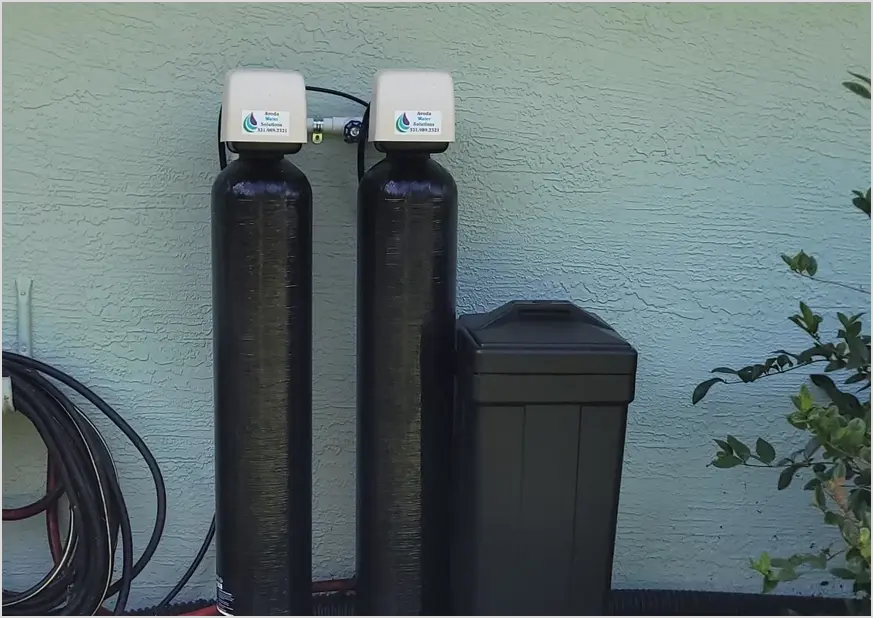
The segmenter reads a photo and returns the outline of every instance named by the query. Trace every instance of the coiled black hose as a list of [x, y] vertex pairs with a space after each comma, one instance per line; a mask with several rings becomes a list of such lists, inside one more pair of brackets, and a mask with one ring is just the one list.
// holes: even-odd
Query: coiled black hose
[[[155, 552], [162, 534], [166, 517], [166, 493], [163, 479], [157, 462], [143, 441], [119, 414], [89, 389], [70, 376], [48, 365], [27, 357], [3, 351], [3, 375], [11, 377], [16, 408], [32, 422], [45, 443], [53, 469], [57, 471], [60, 490], [49, 488], [46, 502], [57, 500], [62, 492], [69, 501], [70, 522], [68, 532], [54, 567], [40, 582], [23, 592], [3, 591], [3, 613], [7, 615], [91, 615], [98, 611], [105, 600], [118, 594], [113, 613], [119, 615], [124, 613], [132, 581], [144, 568]], [[112, 457], [102, 436], [86, 415], [54, 384], [52, 379], [74, 390], [106, 416], [131, 442], [146, 462], [154, 482], [157, 499], [156, 517], [150, 540], [135, 563], [129, 516]], [[119, 580], [112, 582], [120, 533], [122, 566]]]

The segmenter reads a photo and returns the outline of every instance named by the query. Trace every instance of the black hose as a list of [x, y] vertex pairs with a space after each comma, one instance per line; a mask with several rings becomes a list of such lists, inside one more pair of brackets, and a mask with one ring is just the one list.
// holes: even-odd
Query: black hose
[[360, 98], [350, 94], [337, 90], [315, 86], [306, 86], [306, 90], [309, 91], [332, 95], [346, 99], [359, 104], [364, 107], [366, 107], [370, 104]]
[[361, 126], [357, 144], [357, 176], [359, 183], [363, 176], [365, 171], [365, 155], [368, 136], [370, 103], [367, 102], [360, 98], [338, 90], [313, 86], [306, 86], [307, 91], [317, 92], [340, 97], [357, 103], [365, 108], [363, 114]]
[[227, 157], [226, 144], [221, 140], [222, 118], [222, 109], [220, 105], [219, 109], [218, 120], [217, 138], [218, 150], [219, 166], [221, 170], [225, 169], [227, 166]]
[[370, 105], [367, 104], [363, 114], [357, 149], [357, 175], [359, 184], [363, 177], [365, 172], [365, 160], [366, 148], [368, 141], [370, 109]]
[[[3, 374], [11, 377], [17, 409], [33, 423], [43, 440], [60, 477], [60, 485], [70, 504], [70, 527], [59, 562], [41, 582], [24, 592], [3, 591], [3, 613], [10, 615], [42, 615], [49, 614], [78, 615], [95, 613], [106, 599], [118, 594], [114, 614], [123, 614], [128, 599], [132, 580], [141, 573], [157, 549], [166, 520], [166, 491], [158, 464], [143, 441], [119, 414], [89, 389], [70, 376], [46, 364], [24, 356], [3, 351]], [[138, 560], [133, 561], [133, 543], [129, 517], [112, 458], [103, 438], [91, 422], [48, 377], [75, 391], [103, 413], [132, 443], [149, 467], [156, 488], [157, 508], [155, 522], [150, 539]], [[116, 549], [121, 534], [122, 566], [120, 578], [112, 583]]]
[[215, 532], [215, 516], [213, 515], [211, 524], [207, 534], [197, 554], [188, 569], [179, 581], [156, 607], [159, 615], [174, 615], [169, 612], [171, 603], [188, 582], [191, 578], [202, 561], [213, 539]]

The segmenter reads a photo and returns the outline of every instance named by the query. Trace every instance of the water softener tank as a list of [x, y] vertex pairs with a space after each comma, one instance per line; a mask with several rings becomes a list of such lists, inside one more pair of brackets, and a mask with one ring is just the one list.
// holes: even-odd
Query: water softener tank
[[225, 615], [311, 615], [311, 240], [312, 192], [306, 176], [283, 156], [297, 151], [307, 138], [304, 79], [295, 71], [241, 70], [228, 73], [222, 111], [221, 141], [240, 156], [218, 175], [212, 190], [212, 227], [217, 585], [217, 609]]
[[449, 557], [448, 552], [449, 478], [453, 384], [456, 265], [457, 193], [453, 177], [430, 156], [443, 151], [454, 138], [454, 102], [451, 76], [443, 72], [383, 71], [377, 75], [371, 105], [369, 138], [386, 157], [364, 175], [358, 190], [358, 489], [357, 534], [358, 613], [365, 615], [446, 615], [448, 606]]

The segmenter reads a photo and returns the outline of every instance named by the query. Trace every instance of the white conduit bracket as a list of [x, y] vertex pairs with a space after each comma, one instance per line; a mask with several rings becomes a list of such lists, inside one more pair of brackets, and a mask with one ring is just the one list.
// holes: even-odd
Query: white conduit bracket
[[2, 377], [2, 415], [4, 416], [15, 412], [14, 402], [12, 392], [11, 377]]
[[16, 279], [17, 296], [17, 323], [18, 353], [25, 356], [32, 356], [32, 322], [31, 301], [32, 279], [28, 277], [20, 277]]
[[[27, 277], [18, 277], [16, 281], [17, 315], [17, 323], [18, 353], [24, 356], [32, 357], [32, 322], [31, 301], [32, 279]], [[12, 388], [11, 377], [2, 377], [2, 416], [15, 412]]]

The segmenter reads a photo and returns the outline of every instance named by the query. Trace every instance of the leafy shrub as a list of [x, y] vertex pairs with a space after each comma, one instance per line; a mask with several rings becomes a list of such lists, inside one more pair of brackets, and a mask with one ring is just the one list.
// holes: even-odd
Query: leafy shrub
[[[811, 347], [796, 353], [779, 350], [762, 362], [737, 369], [718, 367], [711, 372], [725, 377], [713, 377], [699, 384], [692, 395], [693, 404], [700, 402], [715, 384], [746, 383], [808, 367], [823, 367], [823, 372], [810, 376], [811, 383], [822, 391], [823, 397], [817, 400], [804, 383], [792, 400], [794, 409], [787, 417], [788, 423], [806, 434], [804, 446], [780, 458], [768, 440], [759, 437], [751, 448], [732, 435], [715, 441], [719, 449], [710, 465], [724, 469], [740, 466], [778, 469], [777, 490], [786, 489], [798, 475], [805, 481], [804, 489], [811, 493], [812, 504], [821, 511], [825, 523], [839, 529], [841, 541], [837, 547], [828, 547], [815, 554], [800, 553], [784, 558], [772, 557], [766, 552], [751, 562], [751, 567], [763, 576], [763, 591], [770, 592], [781, 582], [790, 581], [811, 570], [827, 570], [834, 577], [851, 581], [856, 598], [865, 599], [869, 610], [871, 545], [870, 532], [870, 409], [870, 335], [865, 335], [861, 312], [851, 315], [837, 313], [840, 325], [835, 338], [828, 337], [820, 330], [824, 318], [801, 301], [798, 313], [788, 318], [811, 338]], [[864, 287], [818, 278], [818, 260], [801, 250], [795, 256], [781, 255], [783, 260], [794, 274], [814, 281], [855, 291], [867, 297], [866, 305], [870, 306], [870, 291]], [[868, 216], [858, 220], [870, 229], [871, 191], [853, 191], [853, 206]], [[870, 78], [852, 73], [854, 81], [844, 82], [843, 86], [858, 95], [870, 100]]]

